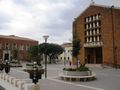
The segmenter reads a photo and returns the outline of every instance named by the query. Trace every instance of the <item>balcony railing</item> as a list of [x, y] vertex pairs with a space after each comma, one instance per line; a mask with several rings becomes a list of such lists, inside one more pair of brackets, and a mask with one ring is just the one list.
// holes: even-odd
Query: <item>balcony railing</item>
[[103, 42], [87, 42], [89, 43], [84, 43], [84, 47], [99, 47], [103, 46]]

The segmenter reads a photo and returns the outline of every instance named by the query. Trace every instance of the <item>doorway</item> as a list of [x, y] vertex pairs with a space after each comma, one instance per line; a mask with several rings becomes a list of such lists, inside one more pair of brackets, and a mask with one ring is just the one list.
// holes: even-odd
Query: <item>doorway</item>
[[9, 54], [7, 54], [9, 53], [5, 54], [4, 58], [5, 56], [4, 60], [9, 60]]
[[4, 50], [3, 53], [3, 62], [5, 62], [5, 60], [10, 60], [10, 51], [8, 51]]
[[102, 47], [95, 47], [93, 48], [85, 48], [85, 54], [86, 62], [89, 64], [102, 64], [103, 60], [101, 59], [103, 58], [102, 53]]

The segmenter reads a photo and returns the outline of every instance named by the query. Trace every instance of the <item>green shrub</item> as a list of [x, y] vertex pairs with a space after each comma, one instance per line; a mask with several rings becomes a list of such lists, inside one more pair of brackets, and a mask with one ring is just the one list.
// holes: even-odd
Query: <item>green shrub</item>
[[26, 66], [33, 66], [33, 63], [27, 63]]
[[80, 71], [90, 71], [88, 67], [79, 67], [75, 70]]
[[70, 68], [63, 68], [63, 70], [68, 71], [76, 71], [76, 69]]
[[85, 66], [85, 64], [81, 64], [78, 68], [63, 68], [63, 70], [68, 71], [90, 71], [88, 67]]
[[16, 63], [20, 64], [20, 61], [16, 60], [13, 60], [9, 63], [15, 63], [16, 65]]
[[[34, 67], [33, 66], [35, 65], [32, 63], [27, 63], [26, 66]], [[42, 68], [43, 67], [40, 63], [39, 66], [37, 63], [37, 66]]]

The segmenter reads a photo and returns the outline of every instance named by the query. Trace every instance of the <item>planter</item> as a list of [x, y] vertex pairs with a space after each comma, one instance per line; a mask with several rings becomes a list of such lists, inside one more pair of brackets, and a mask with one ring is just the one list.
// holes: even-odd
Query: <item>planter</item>
[[[30, 76], [31, 80], [32, 79], [34, 74], [34, 70], [32, 69], [24, 69], [24, 71], [28, 72]], [[37, 76], [40, 80], [42, 78], [42, 74], [44, 74], [44, 69], [38, 69]]]
[[21, 67], [23, 66], [19, 63], [10, 63], [10, 66], [13, 67]]
[[91, 71], [63, 71], [63, 75], [72, 76], [87, 76], [91, 75]]
[[[32, 66], [28, 65], [26, 65], [26, 69], [30, 70], [33, 69], [33, 64]], [[36, 66], [39, 68], [37, 69], [42, 69], [44, 67], [40, 66]]]
[[22, 67], [21, 63], [19, 63], [21, 62], [17, 60], [13, 60], [10, 62], [10, 66], [13, 67]]

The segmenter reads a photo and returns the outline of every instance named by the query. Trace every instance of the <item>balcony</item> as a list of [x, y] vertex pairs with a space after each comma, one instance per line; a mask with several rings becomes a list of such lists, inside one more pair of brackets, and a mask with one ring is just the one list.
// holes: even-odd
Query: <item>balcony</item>
[[99, 47], [103, 46], [103, 42], [87, 42], [89, 43], [84, 43], [84, 47]]

